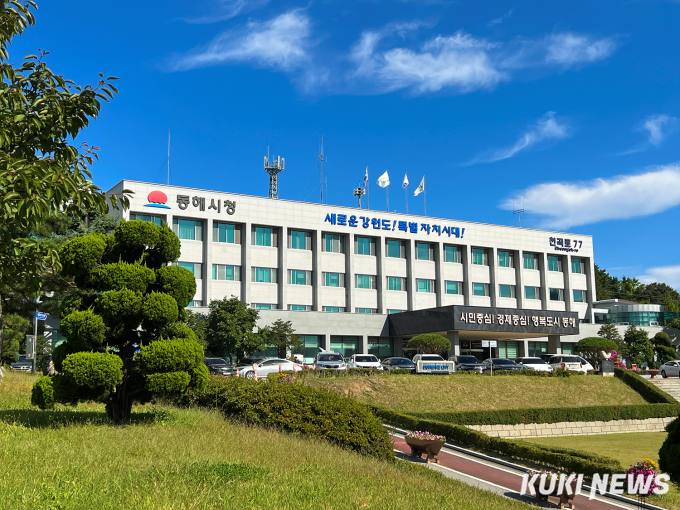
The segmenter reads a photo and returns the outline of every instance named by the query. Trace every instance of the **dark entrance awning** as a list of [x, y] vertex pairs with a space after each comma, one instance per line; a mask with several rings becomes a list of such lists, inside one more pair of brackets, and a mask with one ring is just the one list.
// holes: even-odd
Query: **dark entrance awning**
[[407, 337], [422, 333], [455, 331], [481, 337], [522, 338], [540, 337], [551, 335], [577, 335], [579, 331], [579, 322], [578, 313], [574, 312], [503, 308], [453, 305], [399, 313], [388, 316], [390, 335], [396, 337]]

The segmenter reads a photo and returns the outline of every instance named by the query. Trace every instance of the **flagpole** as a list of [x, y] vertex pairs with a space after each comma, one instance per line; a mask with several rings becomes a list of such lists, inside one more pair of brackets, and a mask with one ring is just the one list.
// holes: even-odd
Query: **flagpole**
[[423, 191], [424, 215], [427, 216], [427, 210], [426, 193], [426, 187]]
[[404, 188], [405, 198], [405, 206], [406, 212], [408, 215], [409, 210], [408, 203], [408, 188]]
[[387, 186], [386, 188], [385, 186], [386, 194], [386, 205], [387, 211], [388, 213], [390, 209], [389, 204], [389, 186]]

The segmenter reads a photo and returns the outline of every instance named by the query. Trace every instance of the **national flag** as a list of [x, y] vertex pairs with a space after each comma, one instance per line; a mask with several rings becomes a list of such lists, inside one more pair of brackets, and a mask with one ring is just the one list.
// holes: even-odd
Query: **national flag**
[[423, 176], [418, 186], [415, 190], [414, 192], [414, 196], [417, 196], [425, 191], [425, 177]]
[[368, 168], [366, 165], [365, 172], [363, 181], [364, 183], [364, 184], [365, 189], [368, 185], [369, 177], [368, 172]]
[[378, 186], [382, 188], [387, 188], [390, 184], [390, 180], [389, 176], [388, 171], [386, 171], [378, 178], [377, 182]]
[[409, 181], [407, 174], [405, 173], [402, 184], [403, 189], [406, 189], [409, 185], [410, 184]]

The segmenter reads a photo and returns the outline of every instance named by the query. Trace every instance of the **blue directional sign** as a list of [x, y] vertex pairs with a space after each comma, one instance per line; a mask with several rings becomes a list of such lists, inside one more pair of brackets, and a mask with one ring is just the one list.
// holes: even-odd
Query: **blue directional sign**
[[37, 311], [35, 312], [34, 313], [34, 317], [39, 321], [45, 321], [47, 318], [49, 314], [47, 312], [43, 312]]

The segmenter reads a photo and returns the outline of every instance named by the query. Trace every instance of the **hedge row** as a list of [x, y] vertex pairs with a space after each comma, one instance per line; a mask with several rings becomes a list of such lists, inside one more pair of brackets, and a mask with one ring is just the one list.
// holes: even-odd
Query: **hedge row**
[[274, 380], [256, 381], [240, 378], [212, 378], [205, 390], [192, 393], [184, 399], [186, 403], [219, 410], [226, 416], [253, 425], [277, 428], [288, 432], [299, 433], [305, 436], [319, 437], [362, 454], [384, 459], [393, 459], [393, 453], [391, 441], [381, 422], [368, 407], [354, 400], [329, 391], [303, 385]]
[[638, 375], [637, 373], [619, 368], [615, 368], [615, 376], [620, 379], [627, 385], [637, 392], [650, 403], [678, 404], [678, 402], [670, 395], [648, 380]]
[[520, 461], [533, 467], [554, 469], [559, 471], [581, 473], [588, 476], [598, 473], [618, 473], [623, 472], [623, 468], [618, 461], [605, 457], [569, 449], [545, 447], [521, 441], [513, 441], [492, 437], [464, 426], [419, 418], [376, 407], [373, 407], [374, 413], [386, 423], [408, 430], [424, 430], [445, 436], [448, 442], [454, 443], [459, 446], [501, 456], [511, 460]]
[[613, 406], [590, 406], [559, 408], [538, 408], [506, 409], [482, 411], [446, 412], [412, 413], [410, 414], [420, 418], [464, 425], [490, 425], [540, 423], [551, 423], [585, 421], [602, 421], [655, 418], [677, 416], [680, 412], [680, 404], [641, 404], [639, 405]]

